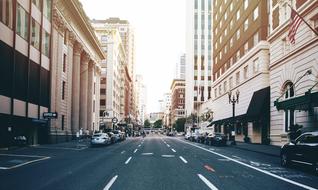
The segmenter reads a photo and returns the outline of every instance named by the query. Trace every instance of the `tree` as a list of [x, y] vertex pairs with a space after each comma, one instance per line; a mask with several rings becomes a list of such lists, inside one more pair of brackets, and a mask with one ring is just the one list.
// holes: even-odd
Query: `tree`
[[158, 119], [160, 120], [156, 120], [154, 123], [154, 128], [161, 128], [163, 123], [162, 119]]
[[147, 118], [144, 122], [144, 128], [150, 128], [151, 125], [148, 119]]
[[186, 120], [186, 118], [180, 118], [178, 119], [177, 119], [175, 123], [175, 127], [178, 132], [184, 132], [184, 127]]

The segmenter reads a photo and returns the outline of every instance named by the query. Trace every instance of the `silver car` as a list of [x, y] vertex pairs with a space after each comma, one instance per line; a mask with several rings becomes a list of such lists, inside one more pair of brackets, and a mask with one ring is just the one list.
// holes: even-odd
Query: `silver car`
[[106, 145], [111, 143], [111, 140], [109, 136], [107, 135], [109, 134], [103, 133], [96, 133], [98, 134], [94, 134], [91, 139], [91, 145]]

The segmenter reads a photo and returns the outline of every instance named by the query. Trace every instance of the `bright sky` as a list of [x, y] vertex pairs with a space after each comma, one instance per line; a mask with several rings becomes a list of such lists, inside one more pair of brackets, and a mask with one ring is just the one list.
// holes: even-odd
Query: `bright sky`
[[136, 56], [136, 73], [143, 75], [144, 81], [147, 87], [147, 112], [155, 112], [159, 110], [158, 100], [163, 98], [163, 94], [170, 91], [170, 85], [174, 76], [176, 62], [179, 62], [181, 54], [185, 52], [185, 24], [186, 0], [80, 0], [87, 15], [92, 19], [106, 19], [110, 17], [118, 17], [122, 19], [128, 20], [135, 30]]

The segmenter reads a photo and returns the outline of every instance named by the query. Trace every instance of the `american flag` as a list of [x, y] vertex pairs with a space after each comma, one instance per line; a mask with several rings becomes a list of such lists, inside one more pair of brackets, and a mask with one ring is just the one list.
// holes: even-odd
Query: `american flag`
[[295, 42], [295, 36], [298, 28], [302, 21], [302, 19], [297, 13], [294, 9], [291, 8], [291, 21], [290, 21], [288, 37], [290, 41], [290, 43], [294, 44]]

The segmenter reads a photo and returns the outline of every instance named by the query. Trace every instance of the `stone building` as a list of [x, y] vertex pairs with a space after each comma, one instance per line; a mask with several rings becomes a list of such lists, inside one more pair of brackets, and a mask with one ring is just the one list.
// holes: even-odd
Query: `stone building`
[[82, 8], [82, 6], [78, 0], [70, 0], [66, 1], [58, 0], [53, 3], [52, 39], [51, 60], [51, 111], [58, 112], [58, 119], [51, 119], [50, 132], [52, 142], [58, 142], [68, 140], [82, 129], [83, 133], [91, 133], [99, 129], [99, 93], [101, 66], [100, 61], [106, 57], [98, 41], [87, 17]]
[[270, 73], [271, 99], [270, 97], [270, 119], [271, 125], [270, 134], [271, 144], [276, 145], [282, 145], [290, 140], [287, 134], [290, 132], [292, 126], [297, 124], [303, 126], [301, 131], [309, 131], [318, 130], [318, 83], [318, 37], [303, 21], [300, 25], [297, 31], [294, 45], [288, 38], [288, 33], [291, 10], [289, 4], [306, 20], [311, 27], [318, 31], [318, 2], [309, 0], [296, 0], [298, 1], [283, 0], [277, 1], [271, 0], [270, 3], [269, 35], [268, 40], [270, 44], [270, 63], [269, 67]]
[[175, 123], [177, 119], [186, 117], [185, 116], [185, 80], [181, 79], [174, 79], [172, 82], [170, 89], [171, 91], [171, 124], [173, 124]]

